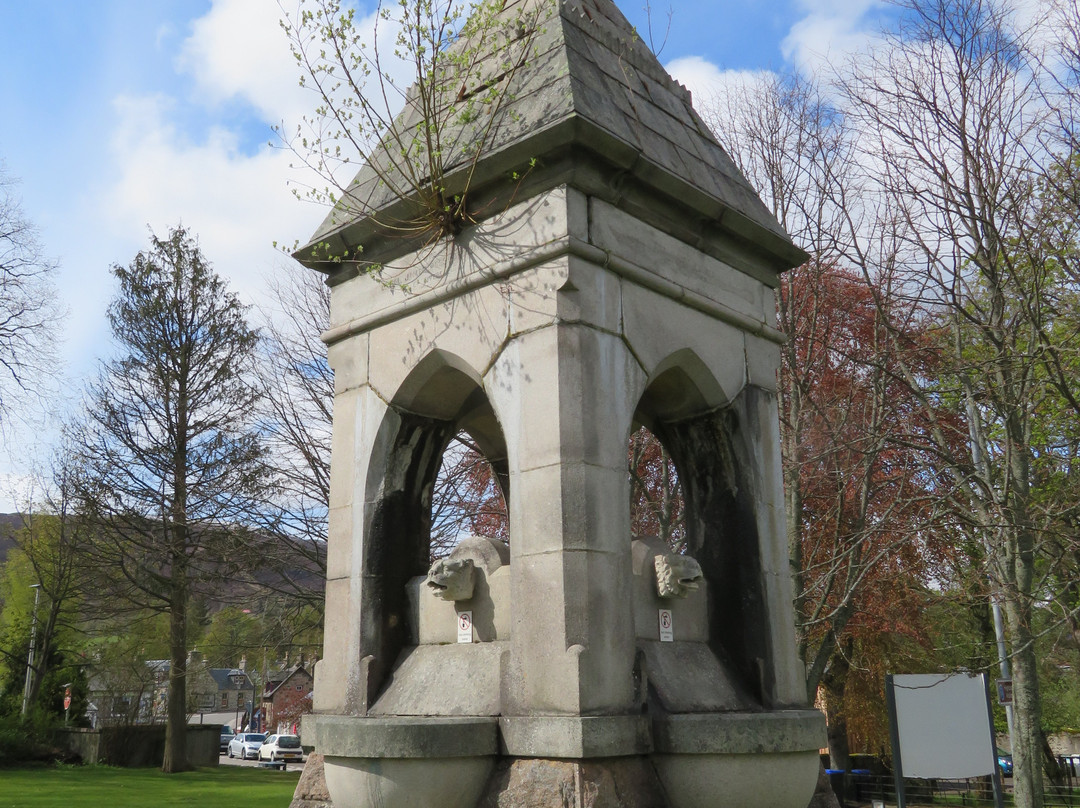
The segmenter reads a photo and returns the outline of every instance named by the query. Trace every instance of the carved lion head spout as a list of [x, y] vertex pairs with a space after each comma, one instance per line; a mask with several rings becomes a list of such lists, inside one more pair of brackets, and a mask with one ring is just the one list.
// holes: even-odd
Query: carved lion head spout
[[437, 560], [433, 564], [430, 569], [425, 583], [435, 596], [446, 601], [458, 601], [471, 599], [473, 595], [475, 576], [475, 565], [472, 558], [455, 558], [451, 557]]
[[659, 598], [685, 598], [688, 594], [697, 590], [703, 578], [702, 570], [698, 562], [690, 556], [675, 554], [656, 555], [654, 561]]

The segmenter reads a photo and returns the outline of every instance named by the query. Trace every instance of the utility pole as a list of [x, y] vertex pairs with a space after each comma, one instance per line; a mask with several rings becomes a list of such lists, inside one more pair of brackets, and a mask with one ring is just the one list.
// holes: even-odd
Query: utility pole
[[[1003, 618], [1000, 603], [997, 597], [993, 596], [991, 600], [992, 611], [998, 654], [1000, 676], [1003, 680], [1011, 681], [1011, 672], [1004, 634]], [[1011, 701], [1004, 704], [1010, 743], [1010, 753], [1015, 740], [1013, 707]]]
[[262, 724], [256, 725], [256, 686], [255, 675], [257, 675], [257, 671], [253, 671], [252, 675], [249, 679], [251, 684], [252, 692], [252, 698], [250, 716], [250, 723], [254, 731], [259, 732], [265, 731], [261, 725]]
[[237, 690], [234, 723], [234, 730], [240, 733], [239, 713], [243, 690], [243, 683], [245, 676], [243, 669], [235, 668], [229, 671], [228, 677], [235, 686]]
[[31, 588], [35, 589], [34, 606], [32, 616], [32, 622], [30, 642], [27, 660], [27, 666], [24, 687], [24, 691], [21, 710], [21, 714], [24, 718], [28, 712], [32, 679], [34, 657], [36, 641], [36, 630], [38, 606], [41, 589], [41, 583], [31, 585]]

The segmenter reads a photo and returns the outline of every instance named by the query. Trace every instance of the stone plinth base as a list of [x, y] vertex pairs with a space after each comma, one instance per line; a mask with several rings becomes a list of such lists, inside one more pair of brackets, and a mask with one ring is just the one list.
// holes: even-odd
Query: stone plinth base
[[326, 784], [323, 756], [316, 753], [309, 754], [289, 808], [334, 808]]
[[651, 764], [646, 757], [623, 757], [582, 761], [524, 758], [505, 760], [498, 765], [477, 808], [669, 808], [661, 785]]
[[842, 808], [833, 790], [828, 776], [823, 766], [820, 766], [818, 780], [814, 794], [807, 808]]
[[325, 762], [327, 786], [337, 808], [476, 808], [494, 767], [494, 757], [416, 758], [339, 758], [327, 756]]
[[655, 755], [651, 758], [672, 808], [749, 808], [754, 805], [763, 808], [805, 808], [813, 795], [816, 771], [820, 766], [817, 750], [808, 752], [719, 755]]
[[[314, 715], [305, 717], [304, 733], [324, 755], [325, 785], [336, 808], [752, 808], [807, 808], [820, 767], [818, 749], [825, 736], [823, 715], [811, 709], [754, 713], [710, 713], [648, 716], [367, 716]], [[291, 808], [323, 808], [317, 804], [295, 803]]]
[[475, 808], [494, 767], [498, 747], [496, 718], [460, 716], [380, 716], [370, 717], [313, 715], [305, 717], [304, 731], [324, 757], [325, 779], [332, 800], [337, 808]]

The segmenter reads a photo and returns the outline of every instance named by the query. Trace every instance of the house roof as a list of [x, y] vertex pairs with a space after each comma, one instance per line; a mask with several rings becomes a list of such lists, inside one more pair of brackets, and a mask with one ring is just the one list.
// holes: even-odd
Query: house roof
[[[505, 89], [505, 100], [492, 119], [482, 113], [467, 120], [450, 117], [441, 134], [447, 175], [470, 164], [476, 143], [486, 144], [480, 164], [494, 164], [488, 175], [504, 176], [509, 168], [574, 144], [588, 147], [598, 159], [612, 161], [671, 198], [700, 211], [707, 220], [740, 237], [752, 241], [779, 265], [792, 266], [803, 258], [692, 106], [690, 93], [671, 78], [611, 0], [510, 0], [500, 16], [511, 21], [533, 13], [540, 15], [534, 40], [514, 40], [492, 51], [464, 83], [446, 83], [459, 100], [486, 89], [510, 60], [525, 60]], [[322, 242], [341, 252], [363, 242], [361, 222], [396, 203], [408, 186], [393, 169], [385, 142], [358, 172], [348, 194], [328, 216], [296, 258], [318, 267], [311, 248]], [[423, 118], [409, 102], [396, 121], [399, 131], [413, 131]], [[486, 174], [478, 167], [472, 182]], [[492, 133], [484, 140], [484, 131], [490, 124]]]
[[224, 690], [250, 690], [253, 685], [251, 678], [246, 671], [241, 671], [244, 675], [244, 681], [239, 685], [233, 681], [230, 675], [239, 669], [233, 668], [208, 668], [207, 672], [218, 686], [219, 691]]
[[272, 698], [275, 693], [292, 678], [300, 673], [305, 673], [310, 679], [310, 674], [306, 669], [302, 663], [297, 663], [289, 668], [269, 674], [267, 678], [267, 685], [271, 687], [263, 693], [264, 698]]

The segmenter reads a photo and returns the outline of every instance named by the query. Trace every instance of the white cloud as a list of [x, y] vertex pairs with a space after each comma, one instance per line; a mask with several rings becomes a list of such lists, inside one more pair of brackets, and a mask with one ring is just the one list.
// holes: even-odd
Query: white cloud
[[[111, 354], [105, 311], [115, 286], [108, 270], [112, 263], [126, 264], [148, 244], [148, 224], [159, 235], [181, 222], [198, 236], [203, 252], [247, 303], [264, 303], [267, 276], [287, 262], [271, 242], [307, 241], [327, 210], [295, 200], [287, 180], [304, 180], [288, 167], [296, 159], [286, 150], [269, 147], [270, 124], [297, 119], [314, 106], [314, 96], [298, 87], [296, 68], [286, 37], [279, 27], [280, 7], [266, 0], [215, 0], [205, 15], [190, 22], [172, 20], [153, 29], [155, 46], [164, 49], [176, 46], [176, 31], [188, 31], [173, 60], [186, 86], [154, 95], [119, 95], [116, 81], [100, 82], [95, 102], [112, 113], [104, 117], [112, 131], [98, 140], [98, 129], [71, 131], [62, 148], [80, 157], [59, 179], [49, 197], [55, 204], [42, 219], [42, 232], [61, 263], [59, 288], [70, 311], [63, 328], [63, 356], [72, 379], [66, 385], [75, 395], [98, 360]], [[0, 503], [14, 504], [10, 487], [22, 487], [28, 460], [56, 438], [55, 428], [0, 435]], [[268, 125], [260, 132], [246, 115], [246, 128], [231, 128], [236, 115], [227, 115], [238, 103], [247, 105]], [[176, 75], [145, 76], [141, 85], [176, 88]], [[56, 401], [55, 408], [62, 412], [67, 401]]]
[[155, 33], [155, 46], [158, 50], [162, 49], [175, 33], [174, 26], [169, 22], [160, 24]]
[[19, 507], [17, 503], [18, 497], [9, 492], [9, 485], [8, 478], [14, 475], [0, 474], [0, 513], [15, 513], [19, 511]]
[[37, 488], [37, 480], [31, 475], [25, 474], [0, 472], [0, 513], [15, 513], [23, 511]]
[[749, 86], [759, 82], [771, 74], [763, 70], [757, 71], [723, 70], [713, 63], [699, 56], [691, 56], [674, 59], [665, 66], [671, 76], [690, 90], [696, 109], [700, 111], [725, 89], [734, 86]]
[[882, 7], [882, 0], [804, 0], [799, 4], [804, 14], [791, 28], [781, 45], [782, 54], [798, 68], [813, 75], [828, 63], [836, 64], [847, 55], [866, 45], [877, 33], [872, 13]]
[[[847, 56], [868, 45], [877, 37], [881, 10], [886, 7], [884, 0], [800, 0], [797, 4], [799, 14], [781, 44], [781, 54], [791, 66], [814, 77], [828, 64], [840, 65]], [[691, 91], [696, 105], [705, 104], [722, 90], [733, 86], [749, 86], [768, 79], [776, 74], [768, 69], [750, 70], [723, 70], [715, 63], [700, 56], [688, 56], [675, 59], [664, 65], [669, 73]]]
[[114, 103], [118, 124], [113, 141], [113, 151], [120, 165], [120, 173], [103, 206], [111, 229], [119, 233], [141, 232], [144, 245], [148, 223], [159, 236], [181, 222], [198, 236], [204, 254], [248, 302], [261, 299], [266, 272], [281, 259], [272, 242], [289, 243], [296, 239], [305, 240], [326, 212], [297, 202], [288, 187], [290, 153], [265, 145], [253, 154], [243, 152], [237, 134], [224, 128], [211, 128], [198, 143], [182, 136], [168, 119], [174, 104], [164, 97], [121, 98]]
[[283, 120], [296, 121], [314, 105], [312, 93], [300, 87], [298, 68], [290, 51], [287, 38], [279, 23], [281, 12], [277, 5], [266, 0], [214, 0], [211, 10], [191, 24], [192, 35], [184, 41], [177, 62], [178, 68], [193, 78], [201, 98], [214, 104], [219, 104], [239, 98], [249, 102], [264, 120], [275, 124]]
[[[241, 99], [251, 104], [263, 120], [271, 124], [294, 126], [320, 102], [314, 90], [299, 86], [300, 68], [292, 53], [289, 38], [281, 24], [286, 17], [279, 6], [266, 0], [213, 0], [211, 10], [191, 24], [191, 35], [184, 42], [177, 60], [178, 69], [194, 78], [200, 99], [214, 105]], [[394, 56], [397, 25], [393, 19], [380, 20], [376, 10], [365, 16], [357, 15], [353, 23], [356, 36], [364, 42], [373, 43], [377, 30], [384, 60], [381, 66], [403, 90], [411, 83], [414, 69]], [[395, 109], [400, 106], [400, 99], [391, 91], [390, 104]], [[312, 56], [325, 46], [314, 40], [311, 46]]]
[[[878, 13], [884, 6], [883, 0], [802, 0], [798, 4], [800, 14], [781, 44], [782, 55], [796, 68], [815, 76], [827, 63], [838, 64], [848, 55], [870, 43], [877, 36]], [[666, 65], [667, 71], [690, 90], [696, 102], [714, 97], [720, 88], [734, 84], [750, 84], [770, 75], [767, 70], [747, 71], [724, 70], [700, 55], [676, 58]]]

